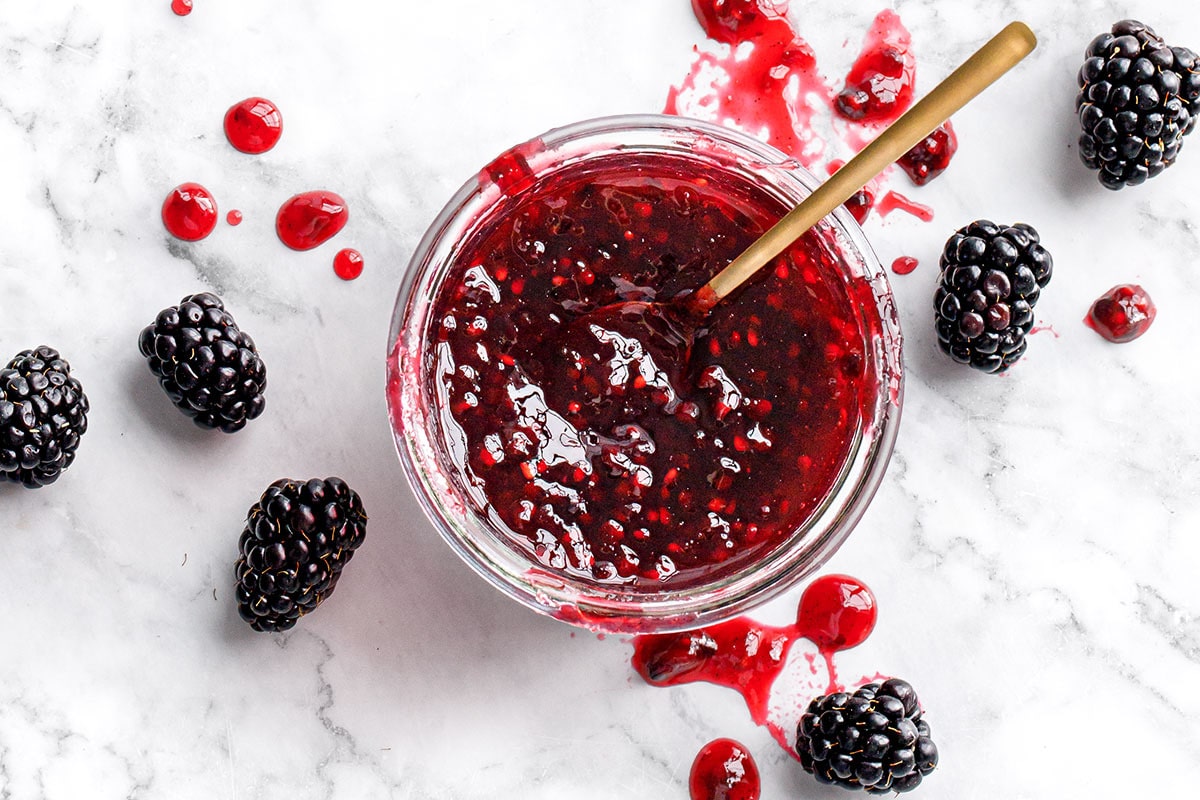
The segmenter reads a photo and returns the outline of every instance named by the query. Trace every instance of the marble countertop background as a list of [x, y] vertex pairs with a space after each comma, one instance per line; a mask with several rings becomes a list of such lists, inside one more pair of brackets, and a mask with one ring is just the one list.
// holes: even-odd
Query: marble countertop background
[[[0, 486], [0, 799], [85, 798], [686, 799], [688, 766], [702, 743], [721, 735], [742, 739], [760, 762], [766, 799], [851, 797], [817, 785], [749, 717], [736, 694], [707, 685], [652, 689], [629, 669], [629, 642], [574, 629], [519, 608], [476, 578], [436, 536], [404, 483], [389, 434], [383, 391], [385, 342], [395, 291], [418, 237], [456, 187], [503, 148], [563, 122], [614, 113], [658, 111], [704, 39], [686, 0], [458, 0], [452, 3], [197, 0], [191, 16], [174, 16], [168, 0], [0, 3], [0, 356], [45, 343], [60, 349], [84, 384], [94, 409], [75, 464], [56, 485], [35, 491]], [[951, 170], [924, 189], [893, 186], [937, 211], [931, 224], [898, 213], [865, 226], [883, 261], [915, 255], [920, 267], [893, 280], [907, 340], [908, 393], [896, 456], [870, 512], [827, 569], [859, 576], [877, 593], [881, 617], [872, 639], [838, 659], [843, 677], [895, 673], [918, 687], [943, 758], [917, 796], [931, 799], [1191, 797], [1200, 777], [1200, 373], [1196, 368], [1200, 265], [1200, 137], [1186, 144], [1178, 164], [1143, 187], [1111, 194], [1078, 163], [1072, 102], [1082, 51], [1090, 37], [1126, 15], [1151, 23], [1173, 43], [1200, 47], [1200, 7], [1183, 3], [1078, 1], [1068, 13], [1051, 3], [903, 0], [892, 5], [912, 32], [923, 92], [1010, 18], [1026, 18], [1043, 44], [1024, 65], [955, 119], [961, 149]], [[336, 475], [359, 490], [371, 519], [366, 542], [327, 604], [288, 634], [257, 635], [236, 617], [232, 587], [238, 535], [248, 508], [274, 478]], [[1037, 311], [1040, 326], [1021, 365], [999, 379], [954, 366], [936, 350], [930, 315], [938, 252], [953, 229], [977, 217], [1034, 223], [1057, 262]], [[217, 291], [257, 342], [270, 371], [267, 413], [234, 437], [200, 431], [168, 404], [135, 348], [138, 331], [161, 309], [198, 290]], [[845, 73], [880, 3], [792, 2], [792, 14], [832, 80]], [[308, 253], [289, 252], [273, 235], [274, 211], [291, 194], [323, 187], [344, 195], [351, 222], [333, 242]], [[1161, 316], [1143, 340], [1110, 346], [1080, 322], [1094, 297], [1123, 281], [1145, 285]], [[167, 236], [158, 209], [171, 186], [197, 180], [246, 220], [191, 245]], [[262, 157], [234, 152], [220, 130], [225, 108], [250, 94], [274, 99], [286, 119], [282, 142]], [[364, 253], [366, 272], [349, 284], [332, 275], [332, 252], [348, 245]], [[792, 615], [798, 589], [757, 614], [779, 623]]]

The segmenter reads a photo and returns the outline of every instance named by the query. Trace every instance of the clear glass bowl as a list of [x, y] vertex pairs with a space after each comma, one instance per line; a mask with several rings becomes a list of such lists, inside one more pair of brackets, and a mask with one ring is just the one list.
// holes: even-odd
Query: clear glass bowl
[[403, 469], [426, 515], [445, 540], [477, 573], [508, 596], [537, 611], [593, 630], [624, 633], [667, 632], [710, 624], [737, 615], [776, 596], [819, 568], [839, 547], [861, 517], [882, 479], [895, 442], [900, 416], [903, 383], [900, 328], [885, 271], [853, 218], [842, 208], [818, 225], [818, 234], [842, 255], [842, 280], [872, 302], [857, 303], [865, 334], [866, 382], [875, 389], [833, 491], [803, 525], [762, 558], [708, 581], [679, 586], [613, 585], [551, 570], [519, 545], [476, 488], [465, 485], [452, 453], [459, 445], [449, 434], [435, 389], [427, 384], [427, 341], [437, 290], [461, 249], [503, 199], [564, 166], [619, 153], [659, 154], [688, 158], [705, 169], [727, 171], [751, 181], [790, 208], [809, 194], [819, 181], [784, 154], [742, 133], [699, 121], [670, 116], [644, 115], [602, 118], [558, 128], [506, 152], [468, 181], [444, 208], [419, 243], [399, 290], [389, 337], [387, 398], [395, 441]]

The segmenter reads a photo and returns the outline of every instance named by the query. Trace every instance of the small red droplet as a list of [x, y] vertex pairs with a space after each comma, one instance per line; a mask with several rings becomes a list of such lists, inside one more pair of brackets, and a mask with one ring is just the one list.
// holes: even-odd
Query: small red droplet
[[348, 281], [353, 280], [360, 276], [363, 270], [363, 257], [358, 251], [350, 248], [346, 248], [339, 251], [335, 256], [333, 266], [335, 274], [343, 280]]
[[191, 13], [193, 6], [192, 0], [172, 0], [171, 7], [172, 11], [178, 16], [186, 16]]
[[690, 771], [689, 786], [691, 800], [759, 800], [761, 791], [759, 771], [755, 761], [745, 746], [733, 739], [717, 739], [705, 745], [696, 756]]
[[1084, 322], [1109, 342], [1124, 343], [1134, 340], [1146, 332], [1156, 317], [1156, 307], [1146, 291], [1138, 285], [1127, 284], [1115, 286], [1094, 302]]
[[895, 259], [892, 264], [892, 270], [895, 274], [902, 275], [909, 274], [915, 270], [919, 263], [917, 259], [910, 256], [902, 256]]
[[241, 152], [251, 154], [260, 154], [269, 150], [278, 142], [283, 130], [283, 123], [281, 114], [273, 102], [261, 97], [250, 97], [230, 107], [224, 116], [224, 129], [227, 139], [233, 147]]
[[875, 598], [868, 587], [856, 579], [846, 575], [830, 574], [819, 578], [807, 587], [800, 599], [797, 622], [801, 634], [818, 645], [819, 649], [835, 651], [852, 648], [863, 642], [873, 629], [876, 619], [876, 607]]
[[227, 213], [226, 218], [227, 223], [231, 226], [238, 226], [243, 220], [243, 213], [236, 209], [235, 210], [231, 210]]
[[294, 250], [308, 250], [316, 247], [333, 237], [343, 228], [348, 220], [348, 210], [344, 199], [335, 193], [326, 191], [312, 191], [293, 196], [280, 207], [276, 220], [277, 235], [284, 244]]
[[175, 187], [168, 195], [163, 204], [161, 213], [164, 226], [173, 236], [186, 241], [196, 241], [204, 238], [212, 232], [217, 222], [217, 205], [211, 194], [202, 186], [196, 183], [188, 182]]

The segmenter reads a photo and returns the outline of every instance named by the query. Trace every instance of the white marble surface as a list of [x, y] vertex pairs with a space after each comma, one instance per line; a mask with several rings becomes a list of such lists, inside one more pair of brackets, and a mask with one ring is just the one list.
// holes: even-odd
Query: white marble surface
[[[760, 761], [766, 800], [851, 796], [815, 785], [748, 717], [737, 695], [708, 685], [651, 689], [628, 669], [629, 643], [572, 629], [519, 608], [477, 579], [436, 536], [403, 481], [388, 433], [383, 390], [384, 343], [395, 290], [418, 236], [457, 185], [504, 147], [560, 123], [611, 113], [657, 111], [704, 38], [685, 0], [465, 0], [418, 3], [197, 0], [191, 17], [172, 15], [168, 0], [0, 3], [0, 41], [0, 348], [3, 358], [43, 342], [60, 348], [84, 383], [94, 410], [76, 463], [56, 485], [37, 491], [1, 487], [0, 798], [430, 798], [686, 798], [687, 768], [700, 745], [717, 735], [743, 739]], [[922, 265], [894, 282], [907, 338], [908, 395], [895, 459], [870, 513], [828, 568], [856, 575], [874, 587], [882, 611], [874, 637], [839, 660], [843, 676], [897, 673], [917, 685], [944, 757], [919, 794], [930, 799], [1193, 797], [1200, 773], [1200, 439], [1194, 307], [1200, 302], [1200, 140], [1186, 144], [1179, 164], [1145, 186], [1113, 195], [1081, 167], [1074, 151], [1074, 75], [1089, 37], [1123, 16], [1143, 17], [1175, 43], [1200, 47], [1200, 8], [1187, 3], [1077, 1], [1069, 18], [1053, 3], [909, 0], [893, 4], [912, 32], [924, 89], [1010, 18], [1025, 17], [1043, 39], [1034, 57], [955, 120], [962, 147], [951, 171], [921, 191], [893, 185], [937, 210], [932, 224], [896, 214], [866, 226], [884, 262], [908, 253]], [[371, 518], [366, 542], [329, 603], [287, 635], [256, 635], [235, 616], [231, 571], [244, 513], [273, 478], [342, 475], [361, 493]], [[951, 230], [977, 217], [1034, 223], [1056, 258], [1056, 273], [1036, 312], [1056, 333], [1034, 334], [1028, 356], [1005, 378], [954, 367], [936, 351], [930, 319], [936, 257]], [[202, 433], [169, 406], [136, 352], [136, 333], [160, 308], [202, 288], [219, 292], [261, 348], [271, 376], [266, 415], [235, 436]], [[352, 220], [335, 241], [307, 254], [287, 251], [272, 234], [273, 212], [293, 192], [327, 187], [347, 197]], [[794, 2], [792, 11], [832, 79], [844, 74], [879, 3]], [[1161, 316], [1144, 340], [1113, 347], [1080, 324], [1090, 301], [1113, 283], [1141, 281], [1157, 301]], [[171, 240], [157, 217], [165, 192], [186, 179], [203, 183], [246, 220], [193, 245]], [[259, 158], [235, 153], [220, 133], [223, 110], [252, 93], [275, 99], [287, 122], [280, 146]], [[362, 250], [367, 272], [353, 284], [336, 280], [329, 262], [342, 245]], [[796, 591], [759, 614], [778, 623], [790, 616]]]

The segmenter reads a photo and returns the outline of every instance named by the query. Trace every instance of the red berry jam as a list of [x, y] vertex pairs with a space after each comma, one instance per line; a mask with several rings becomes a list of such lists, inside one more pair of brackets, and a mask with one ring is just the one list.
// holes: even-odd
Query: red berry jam
[[831, 574], [814, 581], [803, 593], [799, 604], [797, 626], [802, 635], [815, 643], [822, 652], [834, 652], [855, 647], [864, 642], [874, 628], [877, 614], [874, 596], [867, 586], [856, 579], [846, 575]]
[[692, 765], [689, 777], [690, 800], [758, 800], [761, 796], [761, 784], [757, 765], [747, 748], [737, 741], [722, 738], [709, 742], [698, 753]]
[[915, 70], [915, 59], [910, 50], [911, 38], [895, 13], [886, 10], [877, 16], [868, 34], [862, 52], [851, 68], [846, 78], [845, 87], [836, 97], [836, 108], [847, 119], [871, 123], [886, 124], [898, 118], [912, 102]]
[[1138, 285], [1127, 284], [1114, 287], [1094, 302], [1084, 322], [1109, 342], [1120, 343], [1132, 341], [1145, 333], [1156, 317], [1156, 307], [1147, 292]]
[[164, 201], [161, 212], [163, 223], [169, 233], [178, 238], [187, 241], [196, 241], [207, 237], [215, 228], [218, 218], [217, 205], [211, 194], [202, 186], [196, 183], [188, 182], [175, 187], [168, 195]]
[[250, 97], [230, 107], [224, 118], [224, 129], [227, 139], [233, 147], [241, 152], [251, 154], [261, 154], [271, 149], [280, 139], [283, 128], [282, 117], [277, 107], [270, 100], [260, 97]]
[[240, 225], [243, 220], [243, 215], [241, 211], [235, 209], [229, 211], [226, 216], [227, 225], [234, 226]]
[[761, 37], [771, 31], [772, 21], [781, 19], [786, 15], [787, 3], [767, 0], [692, 0], [693, 11], [708, 37], [716, 41], [734, 45]]
[[358, 251], [350, 248], [346, 248], [339, 251], [334, 257], [333, 268], [336, 275], [343, 280], [350, 281], [359, 277], [363, 270], [363, 257]]
[[900, 256], [893, 261], [891, 267], [892, 271], [898, 275], [905, 275], [909, 274], [915, 270], [919, 263], [916, 258], [909, 256]]
[[333, 237], [343, 228], [348, 220], [348, 210], [344, 199], [330, 191], [312, 191], [293, 196], [282, 205], [277, 214], [276, 223], [277, 235], [284, 244], [294, 250], [308, 250], [316, 247]]
[[944, 171], [948, 166], [957, 149], [957, 140], [950, 121], [946, 121], [923, 140], [906, 153], [897, 163], [917, 186], [924, 185]]
[[187, 16], [193, 11], [193, 4], [192, 0], [172, 0], [171, 5], [172, 12], [179, 16]]
[[812, 232], [705, 316], [680, 347], [669, 300], [698, 289], [789, 209], [753, 181], [676, 156], [614, 153], [563, 167], [506, 198], [461, 246], [434, 298], [423, 380], [445, 413], [441, 425], [463, 483], [514, 545], [549, 569], [604, 584], [688, 586], [710, 581], [743, 567], [785, 543], [831, 496], [879, 389], [867, 376], [868, 336], [859, 309], [875, 301], [865, 281], [847, 280], [841, 251], [825, 235]]

